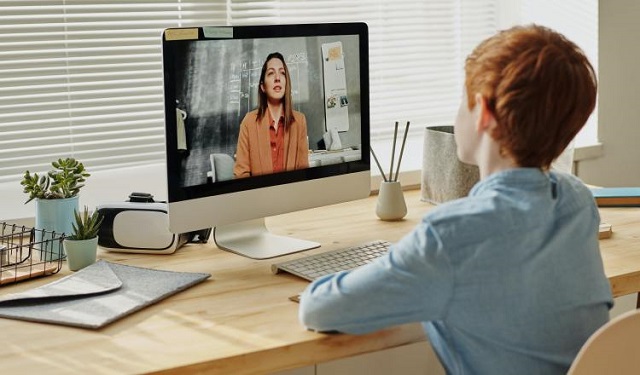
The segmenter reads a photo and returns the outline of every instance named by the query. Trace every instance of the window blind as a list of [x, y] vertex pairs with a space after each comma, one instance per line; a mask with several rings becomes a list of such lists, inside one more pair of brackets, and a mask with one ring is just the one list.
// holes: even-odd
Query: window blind
[[496, 0], [447, 0], [411, 1], [404, 0], [388, 1], [347, 1], [343, 0], [305, 1], [288, 0], [276, 1], [231, 1], [231, 19], [234, 24], [246, 24], [270, 22], [282, 23], [347, 22], [359, 21], [368, 23], [370, 44], [370, 95], [372, 139], [383, 139], [392, 136], [394, 121], [412, 121], [414, 133], [422, 133], [424, 126], [431, 125], [451, 124], [455, 116], [460, 98], [463, 78], [462, 61], [475, 44], [497, 30]]
[[[546, 0], [521, 0], [521, 17], [522, 23], [538, 23], [554, 29], [562, 33], [580, 47], [585, 53], [597, 72], [598, 68], [598, 0], [566, 0], [562, 1]], [[585, 126], [577, 136], [575, 142], [577, 146], [593, 144], [597, 141], [597, 107]]]
[[[411, 121], [413, 134], [421, 135], [425, 125], [452, 124], [459, 103], [463, 81], [463, 60], [478, 42], [497, 31], [501, 0], [398, 0], [394, 1], [330, 0], [157, 0], [153, 1], [95, 0], [32, 0], [12, 1], [0, 0], [0, 182], [17, 181], [25, 170], [39, 172], [48, 170], [51, 161], [60, 157], [75, 156], [93, 171], [164, 162], [164, 126], [160, 35], [163, 28], [198, 25], [226, 25], [363, 21], [370, 26], [370, 69], [372, 140], [391, 137], [394, 121]], [[590, 13], [571, 13], [582, 1], [572, 0], [557, 19], [582, 25], [577, 30], [597, 42], [597, 32], [591, 28], [595, 16]], [[521, 16], [537, 12], [548, 16], [547, 5], [540, 7], [540, 0], [521, 0]], [[587, 8], [597, 13], [597, 1], [587, 0]]]
[[209, 23], [226, 23], [226, 2], [160, 0], [152, 1], [0, 1], [0, 182], [18, 180], [25, 170], [40, 171], [50, 170], [50, 162], [60, 157], [74, 156], [92, 170], [107, 169], [156, 162], [164, 159], [164, 127], [161, 51], [160, 35], [164, 28]]

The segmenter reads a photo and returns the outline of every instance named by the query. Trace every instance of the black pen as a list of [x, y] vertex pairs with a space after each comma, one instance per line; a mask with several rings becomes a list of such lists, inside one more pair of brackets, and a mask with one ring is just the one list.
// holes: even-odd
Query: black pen
[[404, 131], [403, 140], [399, 156], [398, 163], [396, 169], [395, 179], [392, 179], [392, 181], [397, 181], [398, 179], [400, 166], [404, 150], [406, 140], [410, 123], [408, 120]]
[[374, 151], [372, 147], [371, 146], [370, 150], [373, 157], [381, 173], [382, 177], [385, 182], [389, 182], [388, 181], [378, 160]]
[[389, 181], [393, 181], [393, 170], [395, 151], [396, 143], [398, 127], [398, 123], [396, 120], [395, 124], [393, 142], [391, 158], [390, 170], [389, 177]]

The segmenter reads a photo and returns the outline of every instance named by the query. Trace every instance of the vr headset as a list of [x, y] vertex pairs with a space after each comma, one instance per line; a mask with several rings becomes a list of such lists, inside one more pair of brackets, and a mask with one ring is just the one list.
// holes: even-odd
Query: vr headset
[[180, 234], [171, 233], [168, 228], [168, 211], [166, 202], [156, 202], [151, 194], [135, 192], [130, 194], [129, 201], [99, 205], [96, 209], [103, 218], [98, 235], [98, 245], [106, 250], [120, 252], [158, 254], [170, 254], [186, 243], [206, 243], [211, 233], [212, 228]]

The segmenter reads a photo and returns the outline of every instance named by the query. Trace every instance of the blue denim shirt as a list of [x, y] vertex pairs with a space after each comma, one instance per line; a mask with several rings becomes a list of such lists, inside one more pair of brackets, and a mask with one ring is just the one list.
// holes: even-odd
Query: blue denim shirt
[[408, 322], [421, 322], [435, 350], [448, 374], [564, 374], [588, 337], [608, 320], [608, 311], [613, 304], [610, 286], [603, 269], [598, 240], [599, 214], [592, 195], [579, 179], [569, 175], [529, 168], [518, 168], [495, 173], [476, 184], [467, 197], [440, 205], [429, 212], [415, 229], [391, 247], [389, 254], [370, 264], [349, 272], [342, 272], [316, 280], [302, 294], [299, 314], [302, 322], [309, 329], [361, 334]]

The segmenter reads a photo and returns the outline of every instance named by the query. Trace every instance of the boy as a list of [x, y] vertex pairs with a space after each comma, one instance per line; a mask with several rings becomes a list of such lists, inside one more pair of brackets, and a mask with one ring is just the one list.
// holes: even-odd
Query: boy
[[465, 93], [455, 124], [455, 134], [460, 161], [479, 166], [481, 178], [467, 197], [440, 205], [428, 213], [416, 228], [391, 248], [389, 254], [364, 267], [318, 279], [307, 288], [301, 298], [300, 319], [309, 329], [360, 334], [407, 322], [420, 322], [448, 374], [564, 374], [586, 339], [608, 320], [608, 311], [612, 305], [610, 286], [604, 272], [598, 244], [599, 214], [590, 191], [576, 177], [551, 171], [550, 166], [584, 125], [595, 106], [597, 84], [594, 70], [580, 49], [561, 35], [544, 27], [533, 25], [503, 31], [481, 43], [465, 61]]

